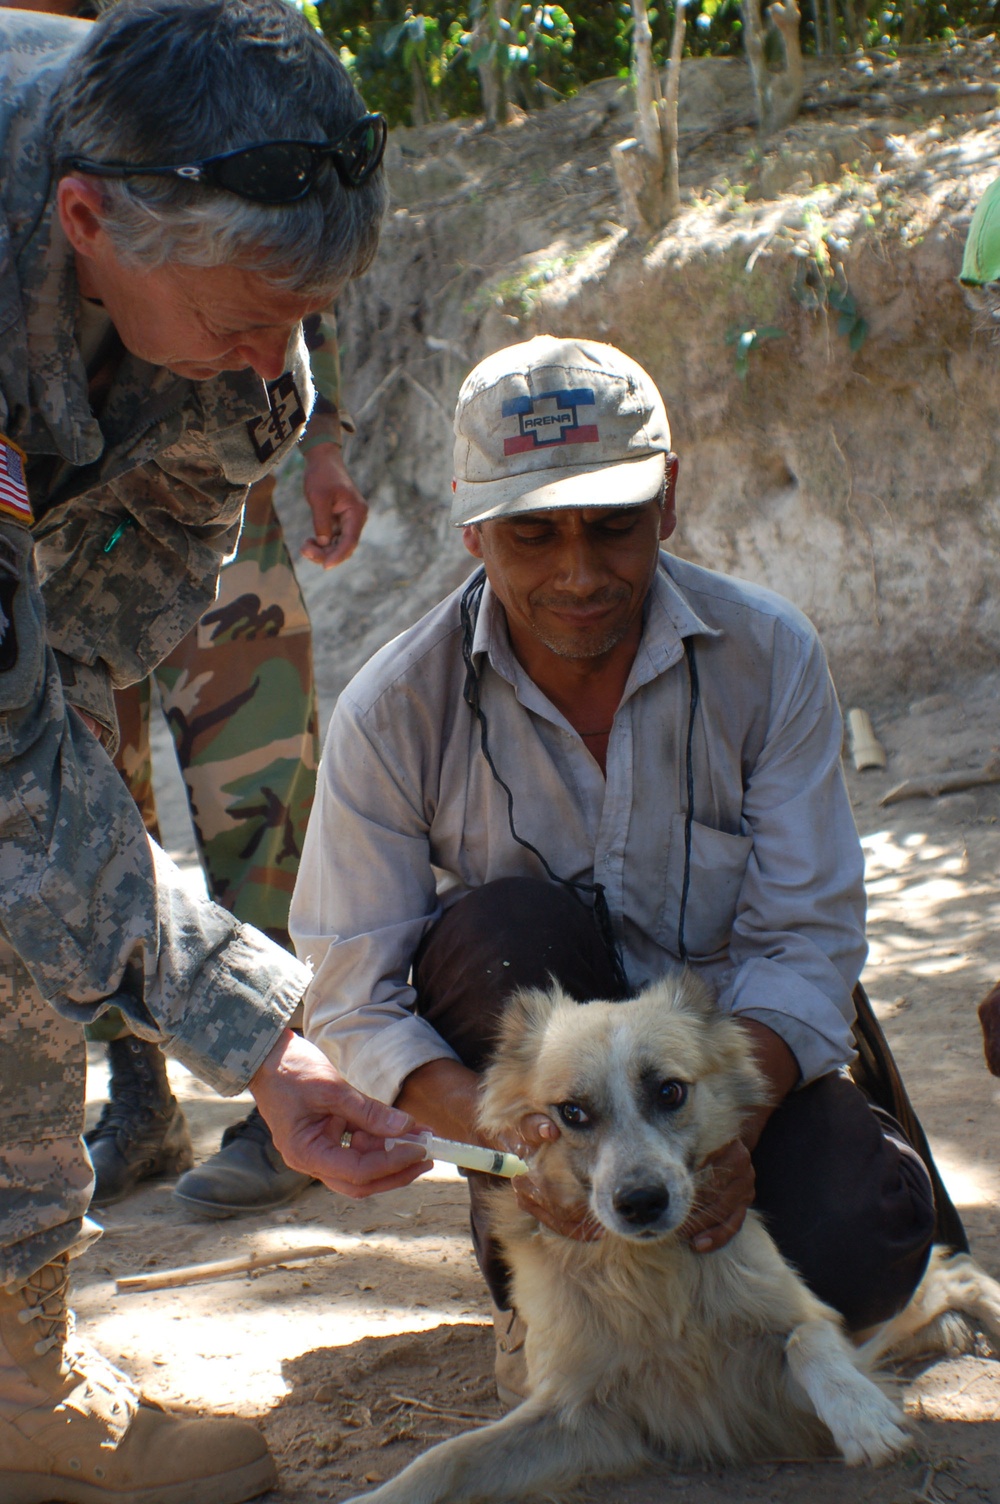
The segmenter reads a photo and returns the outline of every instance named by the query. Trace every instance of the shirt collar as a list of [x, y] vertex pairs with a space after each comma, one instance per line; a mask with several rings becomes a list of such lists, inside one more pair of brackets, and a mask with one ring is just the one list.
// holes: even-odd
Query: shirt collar
[[[700, 616], [670, 572], [671, 556], [661, 551], [659, 564], [646, 602], [643, 632], [623, 698], [627, 699], [634, 691], [674, 666], [684, 656], [683, 639], [702, 635], [714, 638], [724, 636], [722, 630], [708, 625]], [[472, 649], [474, 658], [485, 655], [492, 667], [518, 691], [520, 697], [526, 700], [525, 687], [533, 683], [521, 668], [511, 645], [504, 610], [487, 580], [483, 589], [481, 605], [475, 625]]]

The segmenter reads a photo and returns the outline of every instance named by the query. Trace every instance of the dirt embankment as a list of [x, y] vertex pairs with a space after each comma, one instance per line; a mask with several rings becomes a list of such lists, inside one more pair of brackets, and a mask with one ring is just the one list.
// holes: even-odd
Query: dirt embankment
[[[595, 85], [575, 99], [491, 135], [468, 121], [394, 133], [388, 158], [393, 203], [376, 266], [340, 306], [346, 397], [361, 423], [349, 460], [374, 502], [374, 516], [358, 556], [334, 580], [310, 579], [310, 601], [339, 646], [320, 666], [323, 691], [332, 697], [360, 661], [464, 575], [466, 558], [447, 524], [453, 402], [466, 371], [490, 349], [540, 332], [585, 333], [619, 344], [648, 367], [664, 391], [681, 460], [679, 553], [775, 587], [805, 608], [823, 632], [838, 683], [851, 699], [864, 689], [934, 684], [946, 665], [990, 662], [1000, 645], [1000, 354], [975, 325], [955, 282], [970, 211], [1000, 165], [999, 54], [991, 42], [888, 62], [874, 58], [809, 80], [806, 113], [762, 151], [754, 137], [746, 70], [741, 61], [688, 61], [682, 78], [682, 215], [652, 245], [642, 247], [620, 230], [608, 152], [631, 129], [628, 98], [615, 80]], [[742, 363], [738, 336], [758, 334]]]

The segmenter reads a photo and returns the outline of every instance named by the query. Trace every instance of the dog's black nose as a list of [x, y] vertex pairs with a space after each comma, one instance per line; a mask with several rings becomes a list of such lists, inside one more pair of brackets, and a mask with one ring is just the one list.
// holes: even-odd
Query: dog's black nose
[[629, 1223], [637, 1227], [646, 1226], [658, 1220], [666, 1210], [669, 1203], [669, 1193], [665, 1186], [659, 1185], [642, 1185], [635, 1187], [617, 1190], [613, 1198], [613, 1206], [616, 1213]]

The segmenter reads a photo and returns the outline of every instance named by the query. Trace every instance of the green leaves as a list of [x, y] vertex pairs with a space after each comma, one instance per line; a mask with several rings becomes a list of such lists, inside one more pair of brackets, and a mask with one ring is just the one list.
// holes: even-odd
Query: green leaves
[[869, 327], [867, 322], [858, 311], [855, 299], [848, 286], [845, 279], [842, 286], [835, 280], [827, 290], [828, 305], [839, 313], [837, 324], [838, 333], [847, 336], [852, 352], [857, 351], [865, 341]]
[[745, 328], [733, 327], [725, 334], [725, 344], [734, 347], [734, 363], [737, 374], [742, 381], [746, 381], [749, 373], [749, 362], [751, 352], [765, 341], [785, 337], [785, 331], [775, 326], [766, 325], [761, 327]]
[[814, 312], [829, 308], [837, 314], [837, 333], [847, 337], [851, 352], [857, 352], [864, 343], [869, 332], [869, 325], [859, 310], [842, 265], [836, 262], [831, 271], [829, 262], [824, 266], [815, 256], [803, 256], [798, 263], [792, 289], [793, 296], [807, 311]]

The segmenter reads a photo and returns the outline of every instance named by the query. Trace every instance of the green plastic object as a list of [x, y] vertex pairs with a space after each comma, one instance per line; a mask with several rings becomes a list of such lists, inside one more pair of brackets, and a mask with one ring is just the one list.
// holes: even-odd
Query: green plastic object
[[972, 219], [966, 240], [962, 267], [959, 280], [965, 286], [980, 286], [1000, 280], [1000, 179], [996, 179], [988, 188], [979, 202]]

